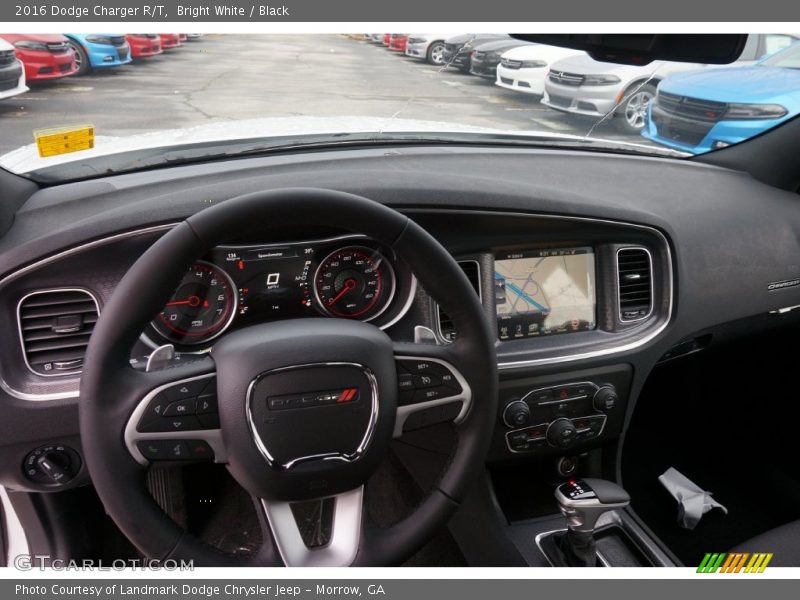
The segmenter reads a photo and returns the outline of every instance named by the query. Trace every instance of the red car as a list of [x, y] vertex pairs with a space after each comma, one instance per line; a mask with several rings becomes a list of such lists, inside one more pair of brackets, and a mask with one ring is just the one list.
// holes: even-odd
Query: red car
[[174, 33], [169, 34], [158, 34], [160, 39], [162, 49], [169, 49], [178, 47], [182, 45], [179, 34]]
[[28, 82], [32, 81], [54, 79], [74, 74], [79, 70], [75, 60], [75, 55], [66, 37], [56, 34], [2, 34], [0, 36], [15, 47], [15, 53], [17, 57], [24, 65], [25, 75]]
[[392, 34], [390, 40], [389, 49], [395, 51], [405, 53], [406, 48], [409, 36], [408, 34]]
[[383, 35], [382, 44], [385, 46], [389, 46], [392, 34], [387, 33]]
[[135, 59], [157, 55], [163, 52], [159, 34], [126, 34], [125, 38], [130, 47], [131, 57]]
[[187, 41], [188, 39], [188, 34], [184, 33], [180, 33], [178, 34], [180, 42], [183, 43]]

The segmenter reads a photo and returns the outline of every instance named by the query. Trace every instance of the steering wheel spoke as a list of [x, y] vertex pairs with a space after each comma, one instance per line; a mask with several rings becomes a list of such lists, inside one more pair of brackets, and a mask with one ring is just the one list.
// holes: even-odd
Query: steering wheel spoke
[[140, 465], [145, 466], [153, 462], [173, 462], [212, 461], [221, 463], [226, 461], [226, 454], [220, 427], [215, 373], [213, 360], [206, 358], [191, 363], [145, 373], [137, 372], [133, 378], [140, 397], [125, 426], [124, 440], [129, 452]]
[[355, 561], [359, 548], [363, 518], [363, 485], [355, 489], [334, 496], [299, 502], [274, 501], [262, 498], [258, 500], [276, 547], [285, 565], [293, 567], [334, 567], [349, 566]]
[[460, 423], [465, 419], [469, 411], [472, 399], [472, 391], [466, 379], [456, 366], [456, 357], [449, 348], [420, 344], [395, 344], [394, 349], [398, 380], [398, 407], [393, 434], [396, 439], [406, 432], [448, 422]]

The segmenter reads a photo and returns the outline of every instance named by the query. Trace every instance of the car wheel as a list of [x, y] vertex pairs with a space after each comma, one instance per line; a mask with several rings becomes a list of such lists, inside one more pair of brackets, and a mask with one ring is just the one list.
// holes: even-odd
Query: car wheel
[[445, 46], [443, 42], [435, 42], [430, 45], [427, 54], [427, 60], [430, 64], [435, 65], [440, 65], [444, 64], [445, 60], [444, 55]]
[[87, 53], [80, 44], [70, 39], [69, 44], [75, 52], [75, 62], [77, 66], [77, 70], [75, 74], [79, 76], [87, 74], [91, 69], [91, 65]]
[[655, 96], [656, 92], [656, 86], [649, 84], [642, 85], [638, 84], [634, 84], [626, 93], [626, 95], [616, 112], [615, 119], [615, 123], [617, 127], [622, 133], [633, 134], [638, 134], [644, 128], [648, 106]]

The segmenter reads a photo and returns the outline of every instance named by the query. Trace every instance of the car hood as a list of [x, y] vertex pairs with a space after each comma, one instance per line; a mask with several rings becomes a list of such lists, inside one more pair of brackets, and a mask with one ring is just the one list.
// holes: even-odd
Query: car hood
[[660, 83], [659, 89], [669, 93], [715, 101], [746, 103], [774, 102], [787, 95], [794, 97], [796, 102], [800, 104], [800, 70], [776, 67], [760, 66], [708, 69], [677, 74]]
[[503, 39], [501, 40], [491, 41], [477, 44], [474, 46], [474, 50], [480, 52], [499, 52], [501, 53], [516, 47], [531, 45], [531, 44], [523, 41]]
[[551, 61], [561, 59], [569, 56], [583, 54], [583, 52], [578, 50], [541, 44], [529, 44], [510, 49], [503, 54], [503, 57], [511, 60], [534, 60], [538, 59]]
[[59, 43], [66, 42], [67, 38], [59, 34], [0, 34], [0, 37], [12, 43], [21, 40], [25, 40], [46, 43]]
[[646, 77], [654, 73], [665, 75], [677, 71], [682, 71], [699, 68], [704, 65], [693, 63], [681, 63], [665, 61], [654, 61], [644, 66], [627, 65], [597, 61], [585, 53], [560, 60], [551, 67], [556, 70], [580, 74], [611, 74], [616, 75], [624, 81], [640, 77]]
[[378, 141], [383, 134], [389, 139], [392, 135], [413, 134], [425, 138], [446, 137], [450, 134], [514, 135], [528, 137], [534, 144], [537, 138], [560, 139], [567, 141], [583, 140], [580, 136], [547, 132], [511, 132], [504, 130], [462, 125], [453, 123], [406, 119], [363, 117], [277, 117], [214, 123], [182, 129], [165, 130], [120, 137], [96, 135], [93, 149], [45, 158], [39, 157], [36, 145], [30, 144], [0, 156], [0, 167], [16, 173], [25, 173], [68, 163], [77, 163], [100, 157], [140, 150], [163, 149], [166, 162], [173, 158], [170, 153], [172, 148], [223, 142], [268, 142], [274, 137], [278, 146], [281, 141], [300, 139], [304, 136], [315, 137], [329, 136], [332, 144], [339, 140], [346, 142], [348, 137], [367, 136]]

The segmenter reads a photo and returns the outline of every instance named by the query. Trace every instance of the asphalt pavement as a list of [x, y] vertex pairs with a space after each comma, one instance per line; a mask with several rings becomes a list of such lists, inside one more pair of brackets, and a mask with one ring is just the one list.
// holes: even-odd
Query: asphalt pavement
[[[391, 117], [440, 121], [513, 130], [533, 130], [584, 135], [590, 130], [594, 120], [560, 113], [541, 105], [536, 98], [494, 86], [493, 82], [453, 70], [438, 68], [370, 43], [336, 35], [209, 35], [155, 57], [137, 60], [130, 64], [43, 84], [32, 83], [29, 93], [0, 101], [0, 154], [32, 142], [34, 129], [89, 123], [95, 126], [97, 135], [120, 136], [246, 118], [300, 116], [354, 116]], [[625, 140], [605, 123], [594, 135]], [[632, 141], [644, 141], [636, 135]]]

